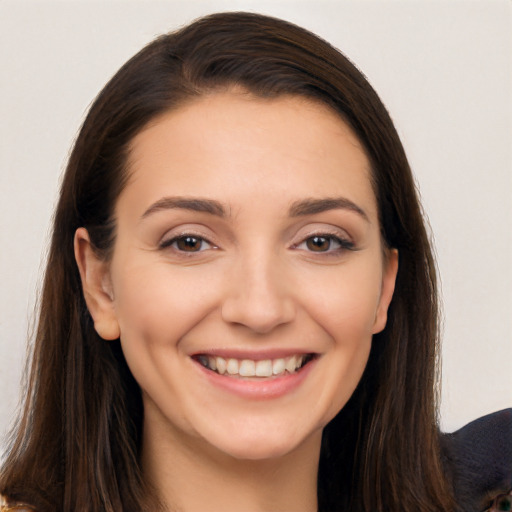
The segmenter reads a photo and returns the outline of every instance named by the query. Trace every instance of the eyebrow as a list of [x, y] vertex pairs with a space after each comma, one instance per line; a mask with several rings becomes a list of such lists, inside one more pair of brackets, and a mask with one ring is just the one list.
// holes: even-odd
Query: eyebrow
[[226, 217], [226, 211], [220, 202], [214, 200], [198, 198], [174, 197], [164, 197], [154, 203], [145, 211], [141, 217], [143, 219], [158, 211], [173, 209], [182, 209], [207, 213], [221, 217]]
[[[182, 209], [199, 212], [207, 213], [221, 217], [226, 217], [226, 210], [220, 202], [210, 199], [178, 197], [164, 197], [152, 204], [141, 216], [141, 220], [159, 211], [171, 209]], [[365, 211], [351, 200], [341, 197], [334, 198], [310, 198], [293, 202], [289, 210], [289, 216], [294, 217], [312, 215], [335, 209], [346, 209], [355, 212], [365, 220], [369, 222], [369, 218]]]
[[314, 198], [310, 198], [303, 200], [295, 201], [291, 206], [289, 212], [290, 216], [293, 217], [316, 214], [335, 209], [346, 209], [355, 212], [369, 223], [369, 218], [365, 211], [354, 202], [344, 197], [336, 197], [334, 198], [322, 198], [318, 199]]

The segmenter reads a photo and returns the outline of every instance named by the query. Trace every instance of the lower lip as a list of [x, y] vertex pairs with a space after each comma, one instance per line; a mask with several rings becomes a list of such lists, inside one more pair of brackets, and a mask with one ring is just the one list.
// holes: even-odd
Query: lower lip
[[194, 361], [198, 368], [210, 383], [229, 392], [244, 398], [259, 400], [274, 399], [285, 395], [292, 392], [300, 386], [307, 377], [316, 363], [318, 358], [315, 358], [298, 371], [291, 374], [287, 374], [277, 377], [254, 379], [246, 379], [219, 374], [206, 368], [198, 362]]

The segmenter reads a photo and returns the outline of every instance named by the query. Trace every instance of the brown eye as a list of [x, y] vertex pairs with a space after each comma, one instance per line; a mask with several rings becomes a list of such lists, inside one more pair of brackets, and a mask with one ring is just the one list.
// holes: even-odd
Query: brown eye
[[180, 254], [184, 256], [187, 254], [191, 255], [194, 253], [199, 253], [213, 249], [217, 249], [217, 247], [206, 239], [200, 236], [192, 234], [184, 234], [171, 238], [170, 238], [161, 242], [158, 249], [165, 250], [170, 250], [176, 254]]
[[203, 247], [204, 240], [198, 237], [192, 236], [184, 236], [178, 238], [175, 240], [176, 248], [181, 251], [188, 252], [196, 252], [200, 251]]
[[300, 243], [294, 246], [295, 249], [303, 250], [312, 253], [322, 254], [335, 256], [336, 255], [341, 255], [346, 251], [352, 251], [356, 250], [355, 244], [350, 240], [335, 235], [318, 233], [320, 234], [313, 235], [306, 238]]
[[324, 252], [328, 251], [331, 247], [332, 241], [332, 237], [320, 236], [314, 236], [306, 239], [306, 246], [310, 251], [317, 252]]

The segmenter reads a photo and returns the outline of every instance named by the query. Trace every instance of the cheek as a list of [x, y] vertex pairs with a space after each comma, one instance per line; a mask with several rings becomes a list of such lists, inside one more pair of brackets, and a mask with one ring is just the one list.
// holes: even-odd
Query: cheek
[[185, 357], [181, 340], [192, 329], [208, 314], [215, 299], [206, 287], [199, 287], [200, 281], [193, 279], [188, 275], [172, 272], [172, 266], [165, 264], [131, 264], [124, 265], [118, 264], [113, 275], [113, 285], [116, 315], [120, 326], [122, 350], [130, 370], [146, 396], [159, 397], [164, 389], [170, 398], [179, 396], [180, 390], [175, 384], [179, 379], [168, 379], [169, 375], [180, 376], [183, 369], [182, 364]]
[[[382, 276], [379, 263], [372, 265], [356, 265], [335, 269], [320, 278], [316, 276], [315, 286], [307, 285], [308, 293], [303, 295], [302, 300], [305, 308], [316, 321], [335, 340], [344, 340], [348, 343], [364, 339], [371, 339], [381, 292], [381, 282]], [[299, 286], [306, 287], [306, 280]], [[359, 266], [363, 268], [355, 268]]]
[[[317, 325], [328, 334], [331, 343], [327, 356], [329, 360], [323, 367], [321, 379], [317, 386], [324, 391], [318, 398], [318, 407], [322, 412], [323, 425], [327, 424], [345, 405], [359, 383], [367, 363], [372, 343], [374, 325], [380, 296], [382, 275], [380, 269], [380, 261], [374, 264], [372, 260], [367, 260], [364, 265], [353, 264], [331, 269], [321, 278], [317, 274], [316, 285], [307, 287], [310, 291], [302, 296], [303, 306]], [[300, 286], [306, 286], [303, 281]]]
[[219, 288], [208, 284], [208, 277], [203, 278], [190, 275], [186, 272], [173, 272], [172, 266], [161, 264], [119, 266], [113, 282], [114, 288], [116, 313], [121, 331], [121, 338], [130, 339], [137, 338], [147, 343], [177, 343], [186, 332], [208, 314], [216, 300], [215, 291]]

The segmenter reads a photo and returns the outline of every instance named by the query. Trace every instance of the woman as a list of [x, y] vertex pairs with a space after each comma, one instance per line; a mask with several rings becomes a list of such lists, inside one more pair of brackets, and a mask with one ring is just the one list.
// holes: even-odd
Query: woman
[[[37, 510], [305, 510], [455, 510], [456, 479], [442, 455], [436, 417], [437, 299], [435, 268], [410, 170], [401, 144], [383, 104], [361, 74], [341, 54], [309, 32], [279, 20], [256, 15], [231, 13], [211, 16], [153, 42], [122, 67], [93, 103], [70, 157], [55, 218], [25, 412], [0, 478], [0, 493]], [[489, 508], [495, 495], [485, 497]]]

